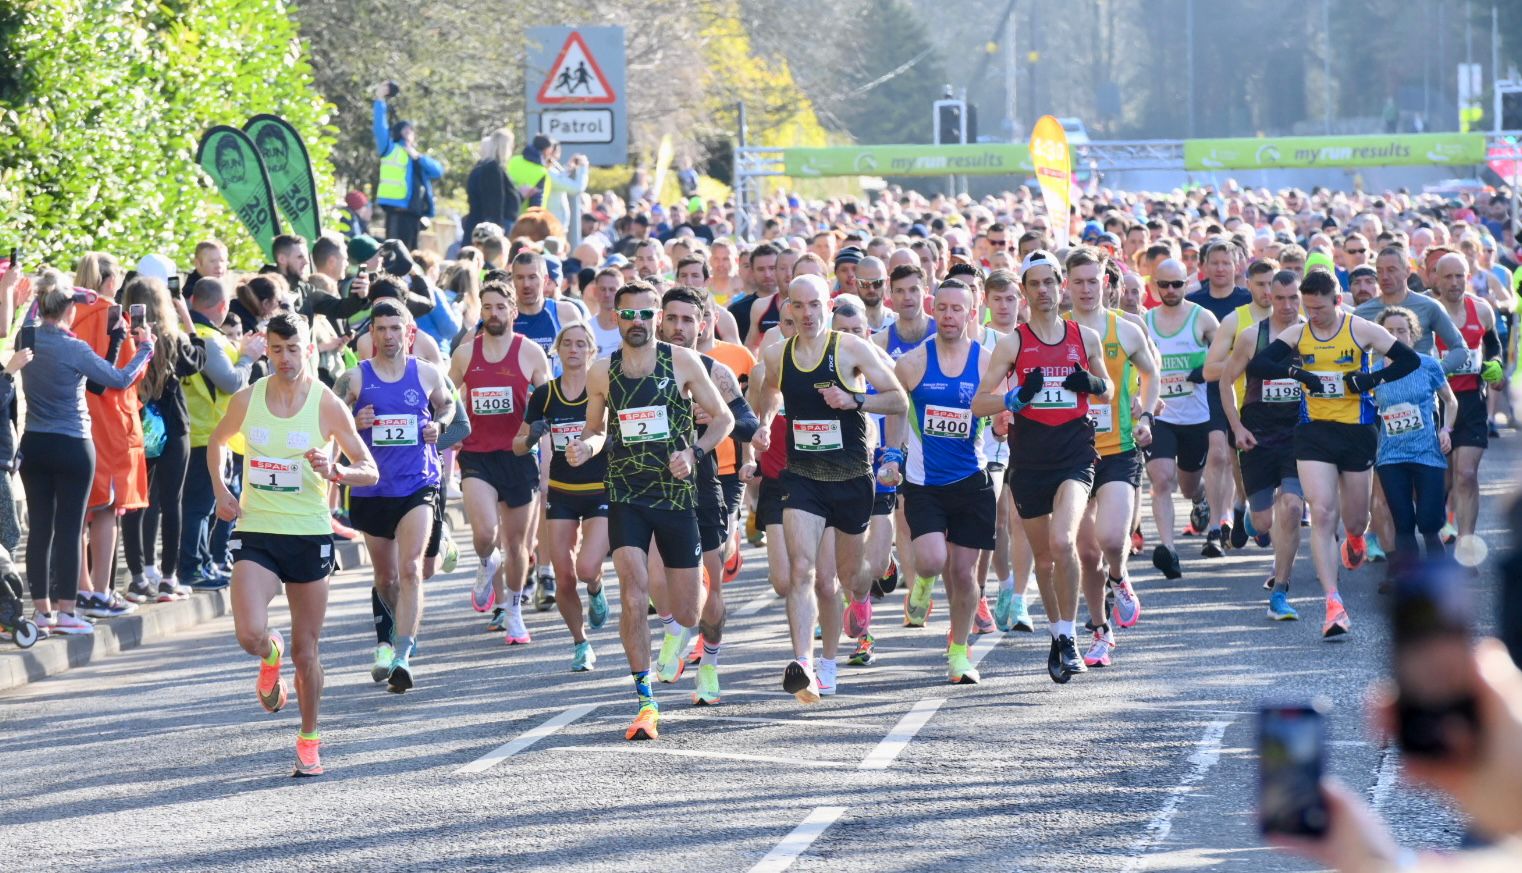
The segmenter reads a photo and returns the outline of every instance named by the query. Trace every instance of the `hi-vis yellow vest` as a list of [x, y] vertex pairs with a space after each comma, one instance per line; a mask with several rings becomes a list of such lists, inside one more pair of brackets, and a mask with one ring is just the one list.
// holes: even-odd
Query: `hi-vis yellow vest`
[[411, 197], [408, 183], [408, 171], [411, 157], [403, 146], [396, 144], [380, 161], [379, 183], [376, 194], [377, 201], [407, 203]]
[[[190, 444], [192, 448], [208, 446], [210, 433], [226, 414], [232, 395], [218, 390], [209, 382], [204, 374], [197, 374], [182, 381], [190, 422]], [[224, 354], [230, 362], [236, 363], [239, 353], [237, 348], [217, 328], [197, 322], [194, 326], [196, 335], [210, 345], [216, 345]], [[234, 435], [227, 445], [234, 452], [243, 454], [243, 440], [241, 435]]]

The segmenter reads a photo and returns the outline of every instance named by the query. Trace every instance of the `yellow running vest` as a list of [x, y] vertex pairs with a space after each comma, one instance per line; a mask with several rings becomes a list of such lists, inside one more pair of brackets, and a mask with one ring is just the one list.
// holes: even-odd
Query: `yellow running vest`
[[292, 418], [280, 418], [271, 413], [266, 403], [266, 390], [272, 376], [255, 383], [241, 432], [248, 446], [243, 463], [243, 491], [240, 502], [242, 514], [236, 524], [237, 531], [289, 535], [324, 535], [332, 532], [327, 503], [328, 482], [318, 476], [304, 456], [309, 449], [325, 447], [318, 414], [324, 386], [314, 378], [302, 407]]
[[1302, 393], [1301, 422], [1317, 421], [1356, 424], [1375, 424], [1374, 402], [1370, 395], [1348, 393], [1343, 376], [1348, 372], [1369, 371], [1369, 356], [1354, 340], [1351, 328], [1352, 315], [1340, 312], [1338, 328], [1325, 340], [1317, 338], [1311, 325], [1305, 324], [1297, 349], [1304, 369], [1320, 378], [1323, 385], [1323, 394]]
[[1115, 387], [1106, 402], [1090, 399], [1089, 416], [1095, 427], [1095, 448], [1101, 458], [1133, 450], [1135, 446], [1132, 421], [1133, 367], [1118, 335], [1118, 315], [1111, 309], [1107, 313], [1107, 325], [1102, 340], [1103, 355], [1108, 377]]

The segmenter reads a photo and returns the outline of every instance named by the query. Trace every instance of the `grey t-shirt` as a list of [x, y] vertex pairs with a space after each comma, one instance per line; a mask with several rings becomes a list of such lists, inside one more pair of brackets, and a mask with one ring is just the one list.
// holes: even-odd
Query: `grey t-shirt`
[[145, 367], [153, 351], [153, 343], [140, 344], [135, 355], [123, 368], [116, 368], [102, 358], [86, 343], [56, 325], [44, 322], [37, 327], [33, 361], [22, 371], [23, 390], [27, 405], [25, 429], [32, 432], [47, 433], [82, 439], [90, 438], [91, 422], [85, 400], [85, 381], [92, 380], [108, 388], [123, 389], [129, 387]]
[[[1431, 297], [1408, 290], [1403, 301], [1394, 304], [1411, 310], [1417, 317], [1422, 334], [1415, 344], [1415, 352], [1434, 357], [1434, 340], [1440, 335], [1449, 350], [1442, 359], [1445, 372], [1452, 373], [1462, 369], [1467, 359], [1467, 354], [1462, 335], [1440, 303]], [[1373, 322], [1387, 306], [1379, 295], [1356, 307], [1353, 314]]]

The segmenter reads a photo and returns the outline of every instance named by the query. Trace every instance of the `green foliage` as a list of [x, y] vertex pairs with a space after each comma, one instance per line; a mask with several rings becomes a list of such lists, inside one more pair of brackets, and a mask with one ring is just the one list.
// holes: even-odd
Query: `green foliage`
[[204, 129], [219, 122], [239, 127], [253, 114], [265, 111], [283, 116], [302, 134], [312, 158], [320, 200], [331, 203], [335, 194], [328, 159], [336, 132], [326, 124], [330, 107], [312, 90], [312, 74], [287, 7], [277, 0], [64, 0], [14, 0], [0, 12], [0, 203], [8, 204], [0, 224], [0, 248], [19, 241], [31, 255], [67, 267], [85, 250], [106, 250], [130, 260], [157, 250], [188, 266], [196, 242], [211, 235], [228, 243], [234, 265], [251, 266], [263, 260], [257, 248], [193, 160]]
[[[859, 143], [879, 144], [930, 142], [932, 133], [931, 104], [940, 97], [947, 80], [937, 53], [932, 52], [907, 70], [871, 87], [838, 107], [835, 111]], [[863, 54], [874, 61], [844, 90], [853, 91], [863, 87], [918, 57], [931, 46], [926, 26], [903, 0], [890, 0], [875, 5], [859, 22], [856, 31]]]

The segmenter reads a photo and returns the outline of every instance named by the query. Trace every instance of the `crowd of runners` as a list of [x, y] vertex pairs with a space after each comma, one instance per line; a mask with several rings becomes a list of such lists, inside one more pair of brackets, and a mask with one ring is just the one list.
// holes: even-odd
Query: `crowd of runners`
[[[0, 382], [0, 401], [20, 405], [21, 437], [3, 441], [26, 497], [25, 577], [42, 634], [90, 634], [92, 622], [229, 583], [238, 644], [258, 662], [257, 699], [271, 713], [287, 704], [287, 648], [301, 715], [296, 774], [319, 774], [320, 640], [338, 538], [362, 537], [373, 573], [374, 681], [399, 694], [428, 679], [414, 662], [430, 578], [460, 565], [474, 576], [469, 605], [508, 646], [565, 646], [567, 670], [593, 671], [614, 619], [636, 697], [627, 740], [656, 739], [661, 721], [656, 689], [692, 674], [692, 705], [720, 704], [726, 584], [740, 574], [743, 544], [764, 545], [770, 584], [785, 602], [792, 659], [778, 667], [780, 687], [806, 704], [844, 691], [846, 668], [871, 669], [880, 634], [919, 634], [938, 607], [949, 617], [945, 673], [952, 684], [981, 681], [969, 648], [977, 634], [1037, 630], [1030, 598], [1039, 597], [1050, 641], [1046, 669], [1054, 683], [1124, 662], [1118, 645], [1146, 613], [1132, 558], [1175, 580], [1233, 552], [1262, 556], [1266, 619], [1295, 622], [1303, 609], [1327, 639], [1355, 631], [1338, 586], [1368, 560], [1396, 567], [1447, 550], [1473, 566], [1480, 457], [1512, 412], [1504, 389], [1516, 358], [1514, 246], [1500, 195], [1450, 201], [1407, 194], [1244, 190], [1232, 186], [1157, 194], [1098, 191], [1078, 202], [1066, 238], [1026, 190], [976, 200], [890, 191], [872, 200], [766, 199], [755, 242], [738, 239], [731, 206], [697, 201], [662, 210], [607, 194], [588, 197], [578, 245], [552, 234], [553, 223], [478, 224], [447, 259], [366, 236], [277, 239], [273, 266], [239, 275], [216, 240], [200, 242], [188, 277], [158, 254], [126, 271], [108, 254], [86, 254], [72, 274], [11, 262], [0, 281], [12, 353]], [[557, 610], [567, 632], [531, 636], [523, 612]], [[0, 542], [13, 550], [21, 537], [6, 475], [4, 503]], [[456, 500], [470, 529], [468, 554], [458, 556], [446, 506]], [[291, 607], [289, 638], [270, 626], [269, 603], [283, 591]], [[130, 572], [119, 592], [113, 574], [118, 518]], [[1301, 536], [1310, 539], [1310, 567], [1295, 569]], [[1143, 542], [1143, 512], [1155, 521], [1156, 543]], [[616, 617], [605, 586], [618, 584]]]

